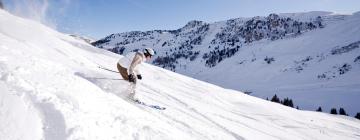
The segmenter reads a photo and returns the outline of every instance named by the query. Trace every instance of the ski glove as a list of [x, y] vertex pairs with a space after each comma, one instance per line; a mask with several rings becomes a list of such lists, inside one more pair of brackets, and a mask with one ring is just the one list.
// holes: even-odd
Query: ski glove
[[129, 74], [131, 75], [128, 75], [129, 82], [131, 82], [135, 83], [135, 79], [136, 80], [133, 74]]
[[139, 74], [138, 76], [137, 74], [137, 79], [141, 80], [142, 78], [143, 77]]

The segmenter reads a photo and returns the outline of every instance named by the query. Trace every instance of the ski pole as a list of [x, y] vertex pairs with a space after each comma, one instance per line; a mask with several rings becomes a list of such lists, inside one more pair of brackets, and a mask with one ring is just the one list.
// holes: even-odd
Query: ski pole
[[98, 66], [98, 68], [112, 72], [116, 73], [120, 73], [118, 72], [113, 70], [100, 66]]

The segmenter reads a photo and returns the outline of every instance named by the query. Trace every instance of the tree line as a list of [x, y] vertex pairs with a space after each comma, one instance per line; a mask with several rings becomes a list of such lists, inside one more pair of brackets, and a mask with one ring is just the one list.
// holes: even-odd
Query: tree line
[[[273, 102], [277, 103], [290, 107], [294, 108], [294, 105], [293, 100], [287, 97], [282, 100], [275, 94], [271, 99], [270, 101]], [[345, 109], [340, 107], [338, 112], [336, 108], [331, 108], [329, 113], [332, 114], [337, 115], [341, 115], [350, 116], [346, 113]], [[360, 112], [358, 112], [354, 117], [360, 120]], [[322, 108], [321, 107], [320, 105], [316, 110], [318, 112], [323, 112]], [[296, 109], [299, 109], [298, 105], [297, 107], [296, 105]], [[269, 100], [267, 97], [266, 100]]]

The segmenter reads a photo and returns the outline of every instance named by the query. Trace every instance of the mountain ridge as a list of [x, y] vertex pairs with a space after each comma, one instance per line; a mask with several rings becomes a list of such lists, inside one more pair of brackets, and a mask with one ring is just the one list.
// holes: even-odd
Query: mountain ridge
[[[254, 96], [265, 98], [277, 94], [283, 97], [293, 98], [302, 107], [313, 111], [319, 106], [325, 106], [329, 111], [331, 107], [343, 107], [351, 110], [352, 114], [358, 112], [357, 103], [344, 103], [348, 98], [339, 96], [340, 93], [350, 94], [354, 97], [359, 98], [356, 92], [360, 89], [350, 85], [356, 85], [360, 80], [355, 76], [359, 69], [359, 65], [354, 62], [357, 57], [357, 47], [340, 55], [334, 55], [330, 53], [337, 47], [345, 47], [355, 43], [360, 40], [356, 35], [360, 34], [359, 28], [355, 25], [359, 23], [357, 14], [347, 15], [338, 14], [330, 12], [316, 11], [312, 12], [273, 14], [263, 17], [236, 18], [224, 21], [209, 23], [193, 20], [177, 30], [155, 30], [151, 31], [113, 34], [93, 45], [120, 54], [143, 49], [147, 47], [153, 47], [157, 52], [153, 64], [179, 73], [225, 87], [242, 91], [251, 91]], [[337, 83], [331, 86], [336, 87], [347, 84], [353, 91], [349, 92], [344, 88], [338, 88], [336, 97], [344, 101], [328, 101], [325, 93], [329, 89], [326, 89], [328, 83]], [[322, 91], [309, 90], [315, 87], [303, 87], [305, 92], [299, 93], [296, 86], [307, 85], [311, 84]], [[305, 97], [298, 97], [295, 93], [300, 94], [306, 94], [308, 98], [317, 98], [318, 101], [311, 104], [307, 102]], [[320, 96], [314, 97], [308, 95], [313, 92], [320, 92], [324, 99]], [[282, 90], [285, 85], [289, 87], [294, 87], [293, 91], [286, 87], [287, 91]], [[335, 90], [328, 93], [334, 95]], [[340, 77], [346, 77], [346, 82]], [[274, 87], [268, 85], [277, 83]], [[265, 83], [263, 77], [267, 77]], [[233, 83], [242, 83], [238, 85]], [[280, 80], [284, 82], [276, 82]]]

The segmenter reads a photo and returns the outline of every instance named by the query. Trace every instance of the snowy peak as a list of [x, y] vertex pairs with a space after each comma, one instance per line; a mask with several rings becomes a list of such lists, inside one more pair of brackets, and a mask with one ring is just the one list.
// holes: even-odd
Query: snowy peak
[[194, 20], [189, 22], [185, 25], [185, 26], [180, 29], [186, 30], [201, 26], [207, 24], [205, 22], [201, 21]]
[[288, 17], [299, 20], [303, 21], [307, 21], [317, 18], [318, 16], [322, 17], [334, 15], [334, 13], [333, 12], [323, 11], [310, 11], [312, 12], [307, 12], [291, 13], [284, 13], [278, 14], [282, 17]]

